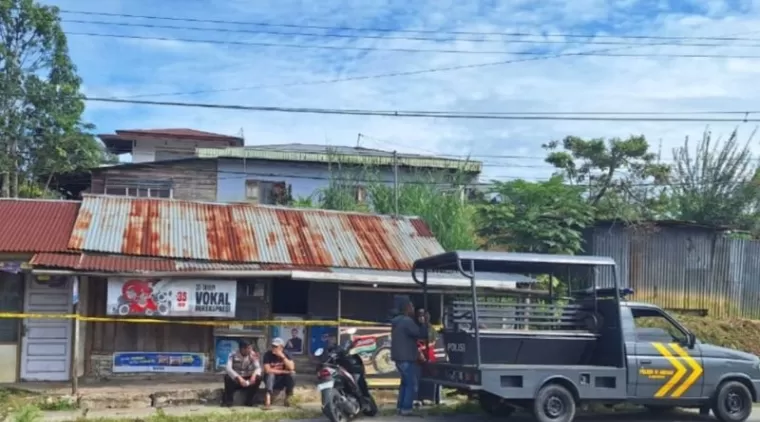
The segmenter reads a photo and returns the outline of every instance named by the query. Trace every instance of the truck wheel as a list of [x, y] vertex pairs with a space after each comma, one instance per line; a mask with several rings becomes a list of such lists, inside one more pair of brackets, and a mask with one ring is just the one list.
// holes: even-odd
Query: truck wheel
[[749, 417], [752, 410], [752, 397], [750, 392], [745, 385], [737, 381], [729, 381], [721, 384], [718, 388], [717, 394], [713, 400], [712, 409], [714, 415], [720, 422], [745, 422]]
[[557, 384], [548, 384], [540, 389], [534, 401], [534, 415], [538, 422], [571, 422], [574, 418], [576, 411], [576, 404], [573, 396], [568, 389], [561, 385]]
[[493, 394], [485, 392], [480, 392], [478, 399], [479, 403], [482, 410], [489, 415], [504, 418], [509, 417], [515, 410], [515, 408], [509, 405], [501, 398]]

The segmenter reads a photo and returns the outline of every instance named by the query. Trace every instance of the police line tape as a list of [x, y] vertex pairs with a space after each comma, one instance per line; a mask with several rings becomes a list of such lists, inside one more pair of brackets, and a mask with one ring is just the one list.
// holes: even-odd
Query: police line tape
[[255, 320], [251, 321], [227, 320], [200, 321], [146, 318], [102, 317], [95, 317], [76, 314], [50, 314], [28, 313], [0, 313], [0, 319], [68, 319], [86, 322], [106, 322], [129, 323], [158, 324], [170, 324], [204, 326], [221, 327], [239, 326], [244, 327], [279, 327], [346, 326], [368, 326], [389, 327], [388, 323], [365, 321], [349, 319], [327, 320]]

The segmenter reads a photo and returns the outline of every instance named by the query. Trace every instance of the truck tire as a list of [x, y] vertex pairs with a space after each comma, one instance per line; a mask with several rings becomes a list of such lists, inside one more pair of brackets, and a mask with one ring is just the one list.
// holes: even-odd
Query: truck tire
[[481, 392], [478, 397], [478, 401], [481, 408], [487, 414], [495, 417], [506, 418], [510, 416], [516, 409], [512, 406], [508, 405], [503, 399], [493, 394], [486, 392]]
[[745, 385], [737, 381], [728, 381], [721, 384], [718, 388], [712, 403], [712, 410], [715, 418], [722, 422], [743, 422], [747, 420], [751, 414], [753, 403], [751, 393]]
[[573, 394], [566, 388], [559, 384], [551, 383], [542, 387], [539, 391], [534, 401], [533, 408], [533, 412], [535, 417], [538, 422], [569, 422], [573, 421], [576, 411], [576, 404]]

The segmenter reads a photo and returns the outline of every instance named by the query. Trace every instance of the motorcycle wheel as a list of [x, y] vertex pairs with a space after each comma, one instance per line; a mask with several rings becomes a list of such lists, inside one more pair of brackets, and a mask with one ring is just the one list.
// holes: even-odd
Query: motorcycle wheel
[[338, 402], [340, 399], [338, 395], [340, 395], [332, 389], [322, 391], [322, 409], [324, 414], [330, 422], [346, 422], [349, 420], [341, 410]]
[[379, 410], [375, 400], [373, 396], [370, 394], [367, 399], [368, 403], [366, 407], [362, 410], [362, 413], [366, 416], [372, 417], [376, 415], [378, 415], [377, 414]]
[[376, 373], [381, 374], [386, 374], [396, 371], [394, 362], [391, 359], [391, 351], [390, 347], [382, 347], [375, 352], [372, 357], [372, 363]]

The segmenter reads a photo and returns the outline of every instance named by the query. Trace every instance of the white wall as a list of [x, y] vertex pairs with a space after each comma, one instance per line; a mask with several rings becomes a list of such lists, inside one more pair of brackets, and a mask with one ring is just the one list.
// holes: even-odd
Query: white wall
[[185, 139], [163, 139], [158, 138], [154, 139], [137, 139], [135, 141], [132, 153], [132, 163], [151, 162], [156, 161], [156, 149], [166, 149], [181, 152], [186, 152], [190, 156], [194, 156], [196, 148], [212, 148], [217, 147], [222, 148], [230, 146], [221, 141], [204, 141]]
[[[218, 164], [217, 191], [217, 202], [245, 202], [245, 183], [247, 179], [253, 179], [272, 182], [283, 182], [291, 186], [293, 198], [303, 198], [311, 196], [319, 189], [329, 186], [331, 173], [327, 163], [300, 163], [276, 161], [252, 160], [245, 161], [238, 159], [219, 159]], [[378, 171], [372, 178], [389, 185], [393, 184], [394, 175], [392, 169], [385, 168]], [[404, 168], [399, 170], [399, 182], [403, 182], [424, 179], [420, 174], [425, 171], [414, 172]], [[477, 182], [479, 176], [475, 175], [469, 183]]]
[[17, 381], [18, 357], [18, 346], [14, 344], [4, 344], [0, 346], [0, 362], [3, 362], [0, 366], [0, 383], [13, 383]]

